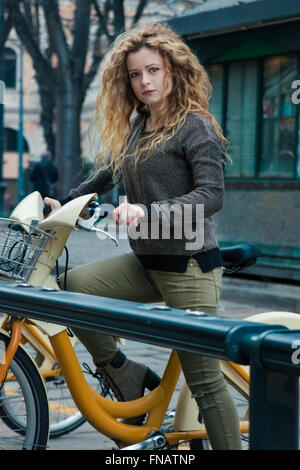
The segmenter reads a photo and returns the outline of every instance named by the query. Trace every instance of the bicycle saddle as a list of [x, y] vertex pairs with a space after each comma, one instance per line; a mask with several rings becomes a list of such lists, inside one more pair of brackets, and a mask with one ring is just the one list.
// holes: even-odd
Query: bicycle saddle
[[225, 268], [232, 269], [236, 270], [245, 268], [255, 264], [258, 257], [262, 256], [262, 253], [259, 247], [254, 243], [243, 243], [234, 246], [222, 247], [220, 249], [223, 261], [223, 265]]

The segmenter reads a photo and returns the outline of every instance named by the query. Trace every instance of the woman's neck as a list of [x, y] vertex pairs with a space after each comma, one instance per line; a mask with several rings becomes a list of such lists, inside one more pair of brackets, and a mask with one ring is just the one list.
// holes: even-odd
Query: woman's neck
[[145, 129], [148, 132], [158, 129], [161, 127], [162, 127], [162, 123], [160, 121], [158, 116], [154, 116], [156, 115], [154, 113], [150, 113], [150, 115], [146, 118]]

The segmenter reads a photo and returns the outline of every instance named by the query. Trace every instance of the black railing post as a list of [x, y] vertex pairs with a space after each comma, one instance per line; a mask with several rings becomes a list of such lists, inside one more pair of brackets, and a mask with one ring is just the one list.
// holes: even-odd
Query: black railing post
[[272, 450], [276, 449], [287, 450], [295, 450], [299, 449], [299, 376], [287, 375], [281, 372], [270, 370], [255, 363], [251, 365], [250, 388], [250, 450]]

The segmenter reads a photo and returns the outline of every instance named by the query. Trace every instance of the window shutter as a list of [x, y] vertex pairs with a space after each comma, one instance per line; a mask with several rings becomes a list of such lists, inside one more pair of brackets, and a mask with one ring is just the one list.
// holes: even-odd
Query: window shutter
[[210, 113], [214, 116], [218, 123], [222, 126], [223, 102], [223, 86], [224, 74], [222, 65], [210, 65], [207, 70], [212, 86], [212, 94], [210, 102], [209, 109]]
[[242, 62], [229, 64], [227, 105], [226, 126], [226, 135], [230, 142], [229, 153], [232, 159], [233, 163], [226, 166], [226, 176], [253, 177], [255, 173], [256, 141], [257, 92], [257, 61]]

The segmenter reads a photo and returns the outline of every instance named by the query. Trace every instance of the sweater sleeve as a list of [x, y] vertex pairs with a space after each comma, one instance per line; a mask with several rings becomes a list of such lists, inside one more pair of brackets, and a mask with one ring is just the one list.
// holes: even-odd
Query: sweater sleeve
[[[198, 115], [191, 115], [182, 130], [182, 148], [186, 159], [190, 167], [193, 180], [193, 189], [188, 193], [181, 196], [170, 199], [152, 202], [151, 209], [158, 213], [160, 219], [164, 214], [169, 216], [171, 208], [175, 215], [177, 210], [182, 213], [184, 205], [188, 205], [191, 211], [192, 219], [195, 220], [197, 205], [203, 205], [204, 213], [204, 218], [209, 217], [221, 210], [223, 205], [224, 187], [224, 178], [221, 160], [222, 151], [217, 137], [210, 125], [209, 121]], [[147, 208], [149, 213], [149, 205]]]
[[114, 187], [115, 184], [113, 180], [112, 173], [111, 169], [99, 169], [91, 174], [89, 177], [76, 188], [70, 190], [67, 200], [73, 199], [80, 196], [91, 193], [96, 193], [100, 195], [104, 194]]
[[[68, 201], [75, 198], [85, 194], [94, 193], [101, 195], [106, 193], [113, 188], [116, 184], [120, 182], [122, 178], [121, 175], [117, 182], [113, 182], [113, 174], [111, 168], [105, 169], [100, 168], [89, 176], [87, 179], [76, 188], [70, 190], [69, 194], [64, 201]], [[144, 121], [144, 116], [134, 114], [131, 119], [131, 130], [127, 140], [130, 143], [131, 138], [138, 132]]]

